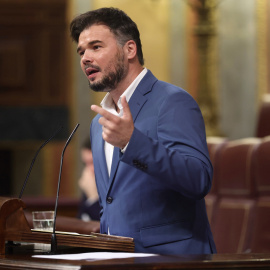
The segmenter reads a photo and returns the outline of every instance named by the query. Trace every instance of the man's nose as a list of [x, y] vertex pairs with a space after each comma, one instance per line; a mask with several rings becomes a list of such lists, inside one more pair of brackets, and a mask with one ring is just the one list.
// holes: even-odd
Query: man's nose
[[88, 50], [86, 50], [83, 55], [82, 60], [83, 64], [92, 63], [93, 62], [93, 58], [91, 54]]

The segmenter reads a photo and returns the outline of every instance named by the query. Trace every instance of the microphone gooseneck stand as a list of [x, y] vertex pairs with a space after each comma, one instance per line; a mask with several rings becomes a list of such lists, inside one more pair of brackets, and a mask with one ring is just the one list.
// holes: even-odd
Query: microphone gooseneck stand
[[57, 193], [56, 198], [54, 215], [53, 230], [51, 238], [51, 250], [50, 254], [56, 254], [57, 250], [57, 240], [55, 231], [56, 227], [56, 219], [58, 203], [59, 194], [61, 179], [62, 168], [63, 162], [64, 153], [66, 149], [74, 134], [79, 126], [79, 124], [77, 124], [72, 132], [69, 137], [64, 147], [62, 152], [60, 166], [58, 184]]
[[54, 132], [52, 136], [43, 143], [37, 151], [32, 161], [26, 177], [23, 185], [18, 198], [21, 199], [22, 196], [26, 185], [27, 183], [32, 169], [35, 161], [41, 149], [50, 141], [51, 141], [62, 128], [62, 126], [59, 126], [57, 130]]

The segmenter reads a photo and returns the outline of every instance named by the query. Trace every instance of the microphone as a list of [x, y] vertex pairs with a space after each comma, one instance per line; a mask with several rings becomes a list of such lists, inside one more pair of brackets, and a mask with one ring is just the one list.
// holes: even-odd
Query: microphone
[[29, 177], [35, 161], [40, 151], [47, 143], [53, 139], [56, 135], [63, 127], [61, 126], [59, 126], [57, 130], [54, 132], [52, 136], [43, 143], [37, 151], [32, 161], [26, 177], [23, 185], [18, 198], [21, 199], [23, 193]]
[[55, 206], [54, 215], [53, 230], [51, 238], [51, 250], [50, 254], [55, 254], [57, 249], [57, 241], [55, 232], [56, 224], [56, 219], [58, 202], [60, 186], [62, 169], [64, 153], [75, 132], [76, 132], [78, 127], [79, 127], [79, 124], [77, 124], [67, 140], [62, 152], [60, 166], [59, 175], [57, 192]]

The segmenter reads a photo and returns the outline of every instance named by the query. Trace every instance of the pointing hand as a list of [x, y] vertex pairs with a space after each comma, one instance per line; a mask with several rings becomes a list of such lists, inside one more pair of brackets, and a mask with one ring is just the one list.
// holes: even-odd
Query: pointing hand
[[121, 103], [123, 107], [123, 115], [120, 117], [115, 115], [96, 105], [91, 105], [91, 109], [102, 116], [99, 120], [99, 123], [103, 126], [103, 130], [102, 135], [104, 140], [109, 143], [113, 145], [122, 149], [125, 147], [130, 140], [134, 129], [133, 119], [130, 110], [129, 106], [126, 100], [126, 96], [121, 98]]

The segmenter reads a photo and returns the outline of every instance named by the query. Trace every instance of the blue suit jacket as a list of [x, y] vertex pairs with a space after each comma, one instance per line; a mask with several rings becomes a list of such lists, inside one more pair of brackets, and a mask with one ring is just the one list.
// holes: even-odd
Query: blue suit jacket
[[204, 197], [211, 189], [212, 167], [209, 159], [206, 141], [204, 123], [199, 107], [192, 97], [184, 90], [168, 83], [157, 80], [149, 70], [136, 89], [129, 102], [135, 128], [126, 151], [123, 155], [118, 147], [114, 151], [110, 178], [107, 170], [104, 151], [104, 142], [102, 138], [102, 128], [98, 121], [100, 115], [96, 116], [92, 122], [90, 132], [95, 172], [101, 207], [101, 234], [109, 232], [113, 235], [134, 237], [136, 252], [146, 252], [162, 254], [193, 254], [212, 253], [216, 251], [206, 212]]

